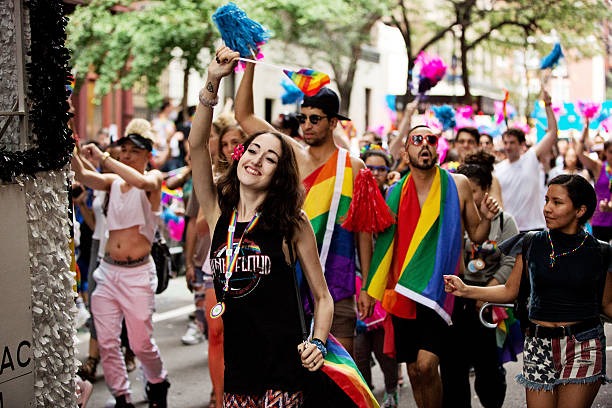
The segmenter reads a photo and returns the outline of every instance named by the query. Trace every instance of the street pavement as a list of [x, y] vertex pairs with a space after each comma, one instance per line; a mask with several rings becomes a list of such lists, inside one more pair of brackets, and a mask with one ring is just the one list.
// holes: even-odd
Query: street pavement
[[[171, 280], [167, 290], [162, 294], [156, 296], [156, 312], [154, 316], [154, 336], [159, 347], [168, 372], [171, 385], [168, 402], [169, 408], [207, 408], [212, 388], [207, 365], [207, 342], [185, 347], [181, 342], [181, 338], [185, 332], [189, 321], [188, 315], [193, 309], [193, 296], [186, 288], [183, 277]], [[513, 408], [526, 407], [524, 389], [515, 382], [514, 378], [520, 371], [522, 362], [506, 363], [508, 388], [503, 408]], [[101, 364], [99, 365], [93, 393], [87, 406], [89, 408], [105, 408], [108, 401], [114, 401], [104, 382]], [[129, 375], [132, 386], [133, 400], [137, 408], [148, 407], [144, 400], [144, 385], [140, 378], [140, 369], [137, 369]], [[407, 375], [404, 368], [404, 384], [400, 392], [400, 408], [416, 408]], [[612, 408], [612, 384], [601, 388], [593, 406], [599, 408]], [[381, 402], [384, 389], [383, 376], [377, 364], [372, 370], [375, 396]], [[80, 331], [77, 337], [79, 341], [77, 349], [79, 359], [84, 362], [87, 357], [88, 333]], [[612, 374], [612, 341], [609, 341], [607, 356], [607, 372]], [[482, 408], [477, 396], [473, 393], [472, 408]], [[607, 339], [612, 339], [612, 325], [606, 324]], [[449, 347], [452, 347], [452, 339], [448, 339]]]

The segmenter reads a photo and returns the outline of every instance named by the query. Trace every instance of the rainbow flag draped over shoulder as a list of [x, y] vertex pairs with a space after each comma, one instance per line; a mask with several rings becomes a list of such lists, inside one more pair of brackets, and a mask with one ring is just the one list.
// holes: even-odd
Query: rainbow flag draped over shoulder
[[327, 354], [325, 360], [322, 371], [336, 383], [351, 399], [359, 408], [379, 408], [379, 405], [350, 355], [330, 333], [326, 343]]
[[349, 209], [353, 194], [353, 182], [351, 161], [348, 152], [343, 149], [338, 149], [325, 163], [307, 177], [303, 182], [307, 194], [304, 202], [303, 209], [311, 222], [316, 238], [321, 261], [330, 292], [335, 301], [354, 295], [355, 291], [355, 257], [354, 234], [341, 227], [342, 219]]
[[397, 223], [392, 225], [380, 234], [377, 239], [366, 286], [368, 294], [381, 301], [388, 312], [396, 315], [409, 299], [418, 302], [436, 311], [449, 325], [455, 298], [444, 291], [443, 274], [457, 274], [460, 260], [462, 236], [460, 206], [457, 188], [452, 177], [446, 170], [436, 167], [435, 177], [424, 205], [420, 207], [415, 185], [410, 173], [403, 177], [389, 193], [386, 201], [390, 209], [398, 216]]

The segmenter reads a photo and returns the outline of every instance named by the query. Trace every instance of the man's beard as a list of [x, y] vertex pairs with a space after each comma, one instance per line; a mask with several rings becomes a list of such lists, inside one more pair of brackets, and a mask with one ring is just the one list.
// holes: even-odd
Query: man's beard
[[303, 139], [305, 144], [306, 143], [309, 146], [319, 146], [323, 145], [326, 139], [325, 137], [320, 137], [322, 138], [305, 138]]
[[430, 157], [431, 162], [428, 164], [420, 164], [419, 162], [418, 155], [416, 159], [414, 159], [411, 155], [407, 155], [409, 156], [409, 163], [412, 168], [416, 168], [422, 170], [429, 170], [436, 166], [437, 158], [437, 154], [435, 155]]

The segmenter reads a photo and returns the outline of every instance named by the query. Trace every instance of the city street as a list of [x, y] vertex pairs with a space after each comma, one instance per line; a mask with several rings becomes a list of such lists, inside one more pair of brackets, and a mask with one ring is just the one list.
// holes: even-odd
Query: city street
[[[157, 312], [154, 316], [155, 338], [161, 350], [163, 359], [169, 372], [169, 378], [172, 385], [169, 391], [169, 408], [199, 408], [206, 407], [210, 397], [211, 385], [207, 365], [207, 342], [192, 346], [183, 345], [180, 339], [186, 329], [189, 320], [188, 315], [193, 309], [192, 295], [185, 289], [184, 278], [180, 277], [171, 281], [167, 290], [156, 298]], [[521, 362], [506, 364], [508, 387], [504, 407], [511, 408], [525, 407], [524, 389], [514, 381], [514, 377], [520, 370]], [[98, 368], [97, 381], [94, 385], [94, 391], [88, 404], [89, 408], [104, 408], [111, 396], [104, 382], [101, 365]], [[139, 377], [141, 370], [137, 369], [130, 374], [134, 404], [138, 407], [146, 407], [144, 400], [144, 386]], [[599, 408], [612, 407], [612, 385], [602, 387], [593, 406]], [[405, 371], [404, 380], [405, 384], [401, 390], [401, 408], [416, 407]], [[81, 331], [78, 334], [78, 355], [81, 361], [86, 360], [89, 334]], [[383, 392], [383, 380], [381, 370], [377, 366], [373, 368], [375, 396], [381, 401]], [[607, 356], [607, 372], [612, 373], [612, 347], [608, 346]], [[612, 338], [612, 325], [606, 325], [607, 338]], [[481, 408], [478, 399], [474, 394], [473, 408]], [[453, 340], [449, 339], [449, 348]]]

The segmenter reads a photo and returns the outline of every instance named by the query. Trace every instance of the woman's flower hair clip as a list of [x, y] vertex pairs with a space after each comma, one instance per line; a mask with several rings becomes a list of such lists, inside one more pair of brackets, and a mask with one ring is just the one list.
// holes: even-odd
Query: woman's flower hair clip
[[244, 153], [245, 149], [243, 145], [241, 144], [237, 144], [239, 145], [235, 146], [234, 151], [231, 156], [233, 160], [237, 161], [240, 160], [240, 159]]

